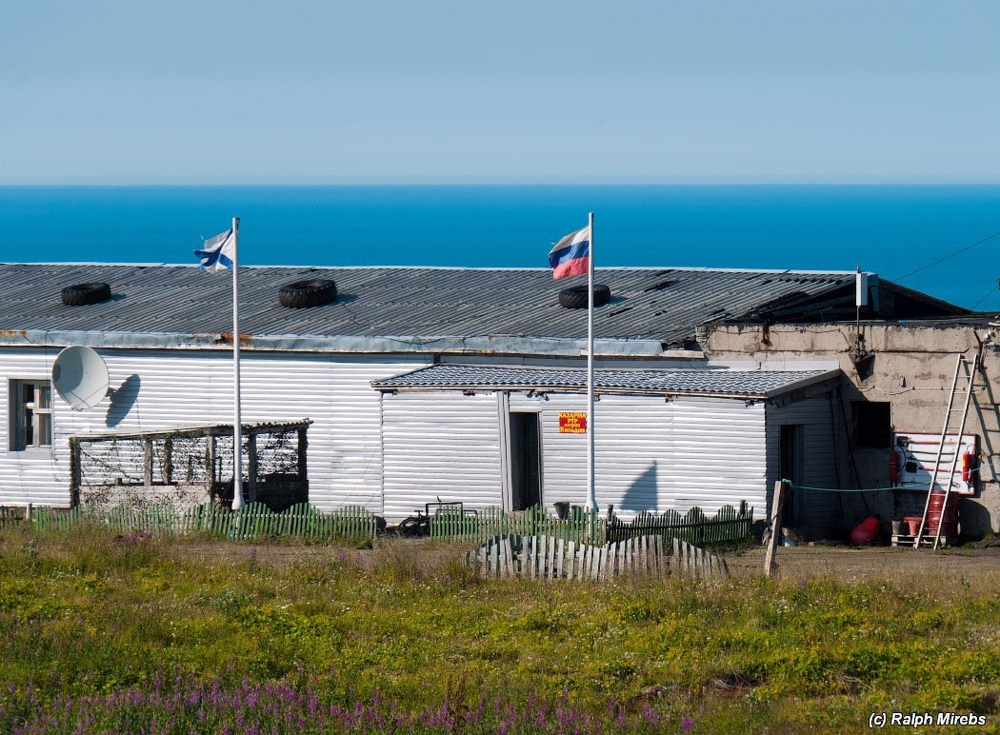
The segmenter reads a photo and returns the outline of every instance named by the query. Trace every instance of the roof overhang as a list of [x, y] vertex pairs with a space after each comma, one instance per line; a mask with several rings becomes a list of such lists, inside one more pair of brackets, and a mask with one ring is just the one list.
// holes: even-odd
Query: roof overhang
[[[459, 336], [332, 336], [241, 334], [241, 348], [258, 351], [376, 354], [397, 353], [489, 355], [524, 355], [576, 357], [586, 354], [586, 339], [565, 339], [511, 335]], [[45, 330], [0, 330], [0, 346], [61, 346], [82, 345], [97, 348], [207, 350], [229, 349], [233, 343], [230, 332], [197, 334], [140, 332]], [[700, 350], [675, 349], [658, 341], [645, 339], [595, 339], [595, 355], [616, 358], [672, 358], [698, 360], [705, 358]]]
[[[828, 390], [840, 379], [840, 369], [784, 370], [740, 370], [709, 368], [693, 369], [602, 369], [594, 370], [594, 394], [654, 395], [669, 398], [680, 395], [751, 400], [768, 400], [785, 403]], [[449, 364], [430, 366], [389, 378], [372, 382], [373, 388], [384, 393], [431, 391], [456, 391], [499, 390], [571, 393], [581, 393], [587, 390], [586, 368], [503, 367]]]

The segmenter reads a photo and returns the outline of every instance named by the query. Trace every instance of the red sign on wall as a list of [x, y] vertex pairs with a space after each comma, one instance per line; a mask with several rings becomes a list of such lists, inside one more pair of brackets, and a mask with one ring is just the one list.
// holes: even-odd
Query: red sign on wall
[[587, 429], [587, 416], [586, 412], [559, 412], [559, 433], [586, 433]]

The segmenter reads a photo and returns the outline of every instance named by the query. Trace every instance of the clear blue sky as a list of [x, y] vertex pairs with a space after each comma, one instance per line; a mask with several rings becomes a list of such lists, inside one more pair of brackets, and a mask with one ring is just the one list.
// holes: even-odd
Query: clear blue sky
[[7, 0], [0, 22], [0, 184], [209, 183], [487, 183], [1000, 182], [1000, 3], [929, 0], [687, 0], [681, 1], [449, 0], [286, 0], [266, 3], [249, 0]]

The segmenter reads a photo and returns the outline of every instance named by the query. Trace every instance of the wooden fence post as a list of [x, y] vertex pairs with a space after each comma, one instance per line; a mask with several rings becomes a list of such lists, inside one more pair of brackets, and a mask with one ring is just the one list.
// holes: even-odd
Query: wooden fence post
[[784, 499], [784, 489], [785, 483], [779, 480], [775, 484], [772, 501], [771, 517], [769, 529], [770, 535], [767, 548], [764, 571], [766, 576], [770, 577], [776, 566], [774, 562], [774, 557], [779, 540], [781, 515]]

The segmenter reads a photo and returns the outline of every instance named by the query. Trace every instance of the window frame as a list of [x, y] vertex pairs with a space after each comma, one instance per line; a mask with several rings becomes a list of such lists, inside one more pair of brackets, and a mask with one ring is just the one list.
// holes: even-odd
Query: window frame
[[[9, 380], [8, 450], [16, 452], [49, 449], [53, 446], [54, 425], [53, 414], [53, 391], [51, 380], [34, 378], [18, 378]], [[26, 394], [27, 388], [31, 390], [30, 400]], [[27, 433], [29, 425], [31, 430], [30, 442]]]

